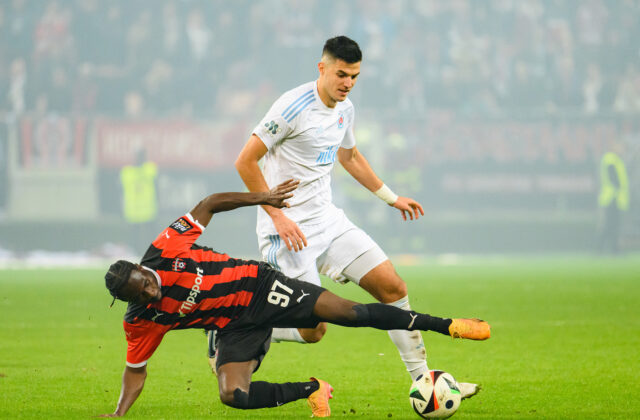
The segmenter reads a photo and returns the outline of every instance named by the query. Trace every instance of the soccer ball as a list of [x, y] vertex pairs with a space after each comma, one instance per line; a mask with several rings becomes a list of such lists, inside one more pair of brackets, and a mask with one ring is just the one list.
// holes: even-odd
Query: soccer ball
[[417, 414], [423, 418], [447, 418], [453, 415], [459, 407], [461, 402], [461, 395], [455, 380], [452, 375], [446, 372], [438, 370], [431, 370], [425, 375], [419, 376], [413, 383], [410, 390], [410, 401], [413, 408]]

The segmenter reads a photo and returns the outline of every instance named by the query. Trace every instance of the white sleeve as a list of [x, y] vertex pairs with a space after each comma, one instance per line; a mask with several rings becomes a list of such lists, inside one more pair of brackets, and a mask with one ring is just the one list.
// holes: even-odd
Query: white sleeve
[[267, 148], [269, 150], [275, 145], [283, 140], [293, 132], [295, 120], [290, 123], [285, 119], [285, 112], [290, 101], [287, 101], [286, 95], [284, 95], [275, 102], [267, 113], [257, 126], [254, 128], [253, 133], [260, 138]]

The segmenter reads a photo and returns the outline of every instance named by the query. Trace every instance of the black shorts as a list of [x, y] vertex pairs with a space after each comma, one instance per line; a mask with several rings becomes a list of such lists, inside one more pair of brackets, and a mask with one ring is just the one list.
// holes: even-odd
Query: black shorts
[[265, 263], [261, 263], [258, 270], [258, 283], [250, 304], [240, 317], [218, 331], [216, 340], [217, 352], [217, 367], [230, 362], [243, 362], [257, 359], [259, 366], [270, 346], [272, 327], [279, 327], [315, 328], [320, 320], [313, 315], [313, 309], [318, 298], [325, 289], [315, 285], [290, 278]]

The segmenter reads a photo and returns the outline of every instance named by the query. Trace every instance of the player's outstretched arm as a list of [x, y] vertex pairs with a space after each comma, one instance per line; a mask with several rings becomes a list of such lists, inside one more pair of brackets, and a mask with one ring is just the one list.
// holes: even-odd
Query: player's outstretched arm
[[240, 207], [263, 204], [278, 208], [289, 207], [285, 200], [293, 196], [292, 191], [298, 187], [300, 181], [295, 181], [291, 179], [284, 182], [270, 190], [265, 192], [229, 192], [212, 194], [204, 199], [190, 212], [194, 219], [204, 226], [208, 225], [214, 213], [229, 211]]
[[117, 407], [114, 413], [108, 414], [104, 414], [98, 417], [123, 417], [139, 396], [143, 388], [147, 375], [146, 366], [135, 368], [126, 366], [123, 374], [121, 394], [120, 395]]
[[405, 197], [398, 197], [387, 189], [389, 196], [394, 196], [393, 200], [379, 194], [379, 191], [383, 189], [384, 183], [375, 173], [364, 156], [358, 150], [356, 146], [350, 149], [340, 148], [338, 152], [338, 159], [347, 172], [351, 175], [363, 186], [382, 198], [391, 206], [399, 209], [404, 220], [407, 220], [407, 216], [411, 220], [417, 219], [422, 215], [424, 215], [424, 211], [421, 205], [413, 199]]

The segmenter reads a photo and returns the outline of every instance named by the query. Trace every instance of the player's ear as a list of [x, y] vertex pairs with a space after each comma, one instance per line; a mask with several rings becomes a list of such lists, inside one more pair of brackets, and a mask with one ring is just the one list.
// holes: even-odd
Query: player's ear
[[323, 76], [325, 69], [325, 63], [322, 61], [321, 60], [318, 64], [318, 70], [321, 76], [322, 74]]

